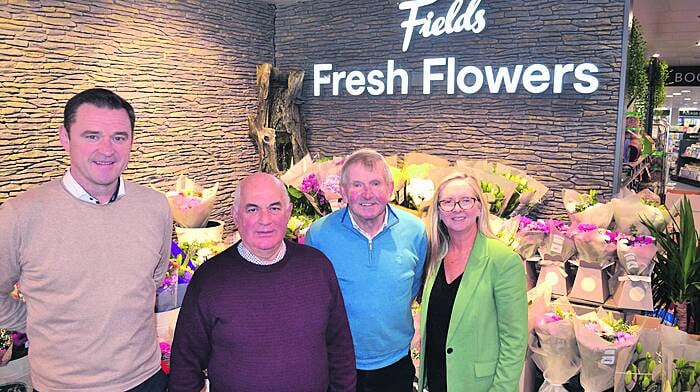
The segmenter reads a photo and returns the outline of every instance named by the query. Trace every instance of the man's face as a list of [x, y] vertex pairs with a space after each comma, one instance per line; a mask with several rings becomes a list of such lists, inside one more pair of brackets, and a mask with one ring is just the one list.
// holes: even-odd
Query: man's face
[[292, 206], [287, 201], [280, 188], [271, 176], [259, 173], [246, 178], [239, 185], [241, 189], [239, 204], [237, 209], [234, 213], [234, 220], [238, 228], [239, 233], [244, 244], [252, 253], [261, 258], [267, 260], [275, 256], [279, 249], [285, 236], [288, 222], [290, 218]]
[[70, 155], [71, 173], [74, 178], [87, 192], [96, 197], [103, 194], [113, 193], [116, 189], [119, 177], [127, 166], [129, 160], [132, 143], [132, 130], [127, 110], [119, 109], [99, 108], [91, 104], [83, 104], [77, 108], [74, 122], [70, 126], [70, 132], [62, 126], [59, 133], [61, 144]]
[[387, 183], [385, 177], [385, 172], [381, 163], [377, 161], [372, 168], [367, 168], [361, 163], [352, 164], [347, 170], [347, 183], [343, 184], [341, 191], [343, 198], [347, 201], [348, 207], [360, 227], [377, 225], [379, 221], [383, 222], [384, 213], [393, 191], [393, 181]]

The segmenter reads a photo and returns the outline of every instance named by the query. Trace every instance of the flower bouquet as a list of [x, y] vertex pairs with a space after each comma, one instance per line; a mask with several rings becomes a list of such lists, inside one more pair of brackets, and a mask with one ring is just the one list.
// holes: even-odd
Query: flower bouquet
[[15, 332], [0, 328], [0, 391], [32, 391], [32, 387], [30, 373], [28, 358], [28, 347], [26, 333]]
[[173, 190], [166, 193], [173, 217], [176, 222], [175, 231], [179, 243], [192, 242], [221, 241], [224, 233], [224, 222], [217, 220], [208, 220], [214, 205], [218, 188], [218, 182], [211, 188], [205, 189], [184, 175], [180, 175]]
[[613, 304], [618, 307], [628, 309], [646, 310], [651, 311], [654, 305], [652, 296], [651, 277], [654, 265], [653, 260], [657, 252], [657, 248], [653, 237], [641, 235], [639, 236], [625, 236], [619, 239], [617, 248], [618, 264], [615, 276], [619, 282], [612, 299]]
[[224, 251], [229, 246], [222, 242], [217, 242], [197, 243], [199, 242], [178, 244], [174, 240], [171, 244], [171, 264], [177, 269], [177, 307], [181, 306], [185, 294], [189, 283], [195, 271], [199, 266], [210, 258]]
[[545, 222], [533, 220], [525, 216], [516, 216], [514, 219], [518, 224], [517, 232], [515, 234], [515, 238], [512, 244], [513, 249], [525, 260], [533, 257], [544, 239], [545, 233], [549, 231]]
[[516, 184], [515, 190], [509, 199], [501, 215], [507, 217], [519, 214], [523, 214], [527, 213], [539, 203], [547, 192], [548, 188], [538, 181], [531, 177], [527, 176], [525, 172], [497, 162], [493, 167], [494, 173], [506, 178]]
[[602, 392], [613, 387], [616, 372], [624, 373], [630, 361], [622, 362], [622, 358], [631, 358], [630, 354], [634, 349], [638, 339], [639, 327], [635, 325], [629, 325], [620, 320], [616, 320], [612, 315], [599, 309], [598, 312], [592, 312], [574, 318], [574, 328], [581, 358], [580, 382], [586, 392]]
[[175, 183], [174, 189], [166, 193], [173, 217], [177, 224], [184, 228], [201, 228], [206, 226], [210, 214], [214, 205], [218, 188], [218, 182], [211, 188], [205, 189], [184, 175], [180, 175]]
[[436, 185], [443, 177], [454, 169], [449, 167], [449, 162], [443, 158], [428, 154], [416, 152], [409, 152], [403, 158], [403, 164], [401, 168], [398, 167], [398, 157], [389, 157], [386, 161], [389, 163], [394, 183], [394, 195], [393, 202], [398, 205], [414, 212], [420, 216], [427, 211], [428, 205], [428, 201], [434, 196]]
[[0, 366], [3, 366], [7, 364], [12, 356], [12, 346], [13, 348], [12, 339], [12, 332], [6, 329], [0, 329]]
[[691, 392], [696, 392], [700, 390], [700, 341], [693, 339], [688, 333], [663, 325], [660, 326], [661, 346], [663, 391], [680, 392], [690, 391]]
[[564, 392], [567, 390], [563, 386], [567, 381], [578, 373], [581, 365], [581, 360], [579, 354], [572, 320], [575, 314], [566, 297], [561, 297], [548, 305], [545, 311], [534, 315], [536, 319], [534, 330], [537, 339], [531, 339], [529, 345], [532, 352], [532, 358], [537, 366], [543, 373], [544, 381], [538, 390], [541, 392], [559, 391]]
[[665, 206], [659, 203], [658, 197], [650, 192], [641, 192], [637, 194], [631, 191], [624, 190], [618, 198], [614, 199], [611, 203], [613, 206], [613, 213], [616, 225], [616, 229], [622, 233], [631, 234], [649, 234], [648, 229], [641, 223], [644, 219], [649, 222], [656, 228], [663, 228], [670, 220], [670, 216]]
[[607, 229], [611, 222], [613, 215], [612, 205], [609, 203], [599, 203], [597, 199], [597, 191], [591, 190], [586, 194], [581, 194], [573, 190], [565, 189], [563, 192], [563, 203], [571, 221], [572, 225], [577, 225], [581, 223], [593, 224], [601, 228]]
[[616, 373], [615, 380], [615, 391], [645, 392], [661, 392], [661, 375], [663, 366], [659, 366], [661, 362], [660, 351], [659, 353], [660, 337], [659, 331], [660, 319], [657, 318], [634, 315], [633, 324], [640, 325], [639, 338], [634, 351], [630, 353], [631, 359], [627, 358], [619, 358], [623, 362], [630, 362], [625, 373]]
[[281, 180], [287, 185], [287, 189], [292, 205], [292, 214], [287, 229], [287, 237], [302, 243], [306, 231], [313, 221], [341, 207], [340, 180], [340, 171], [343, 161], [339, 158], [326, 159], [321, 162], [313, 162], [308, 154], [301, 161], [297, 163], [281, 176]]
[[605, 270], [614, 263], [610, 260], [615, 255], [617, 234], [591, 224], [580, 223], [573, 232], [573, 237], [578, 255], [576, 263], [578, 267], [574, 283], [569, 294], [572, 298], [576, 298], [601, 303], [605, 302], [609, 295], [608, 276]]
[[538, 249], [541, 259], [539, 262], [540, 268], [537, 284], [546, 281], [552, 285], [552, 293], [559, 295], [566, 295], [568, 291], [568, 287], [567, 274], [564, 267], [566, 262], [575, 254], [575, 245], [571, 235], [569, 226], [565, 222], [554, 220], [547, 220], [545, 224], [546, 229], [544, 238]]
[[156, 301], [155, 312], [157, 313], [169, 311], [177, 307], [177, 294], [178, 272], [178, 265], [171, 261], [169, 265], [161, 285], [156, 291]]

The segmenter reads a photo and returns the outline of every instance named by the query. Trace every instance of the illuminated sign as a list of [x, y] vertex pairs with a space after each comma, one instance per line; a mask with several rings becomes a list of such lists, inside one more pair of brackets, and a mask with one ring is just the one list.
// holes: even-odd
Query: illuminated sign
[[[481, 66], [459, 64], [455, 57], [424, 58], [420, 75], [421, 93], [427, 95], [437, 91], [443, 94], [474, 94], [480, 92], [512, 94], [523, 90], [532, 94], [549, 93], [560, 94], [568, 82], [578, 94], [591, 94], [599, 88], [599, 80], [594, 76], [599, 70], [596, 65], [588, 62], [577, 64], [519, 64], [508, 66], [487, 65]], [[324, 94], [357, 96], [364, 94], [375, 96], [382, 95], [409, 94], [411, 74], [399, 66], [397, 60], [388, 59], [384, 69], [374, 69], [364, 72], [360, 70], [338, 70], [330, 63], [314, 64], [313, 77], [314, 97]], [[464, 0], [454, 0], [444, 15], [437, 15], [435, 11], [425, 8], [438, 0], [403, 0], [398, 5], [399, 10], [408, 11], [408, 17], [399, 25], [404, 29], [402, 52], [409, 50], [416, 28], [419, 37], [426, 39], [446, 34], [469, 32], [477, 35], [486, 28], [486, 11], [479, 8], [482, 0], [470, 0], [466, 7]]]

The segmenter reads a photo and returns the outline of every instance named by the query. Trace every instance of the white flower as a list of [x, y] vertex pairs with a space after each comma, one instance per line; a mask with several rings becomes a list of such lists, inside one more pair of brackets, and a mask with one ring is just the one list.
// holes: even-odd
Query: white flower
[[406, 190], [408, 194], [412, 199], [417, 206], [421, 204], [425, 200], [432, 198], [435, 192], [435, 188], [433, 182], [428, 179], [413, 178], [408, 181], [406, 186]]

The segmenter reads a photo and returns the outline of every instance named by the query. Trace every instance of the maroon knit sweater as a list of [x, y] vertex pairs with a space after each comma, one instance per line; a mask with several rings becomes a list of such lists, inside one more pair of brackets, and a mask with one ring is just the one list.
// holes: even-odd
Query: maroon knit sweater
[[172, 350], [169, 391], [200, 391], [204, 381], [203, 370], [208, 369], [211, 391], [302, 391], [307, 392], [354, 391], [356, 375], [353, 345], [342, 297], [332, 265], [320, 251], [310, 247], [287, 242], [287, 252], [283, 259], [270, 266], [255, 265], [242, 258], [235, 245], [200, 266], [189, 285], [178, 319]]

